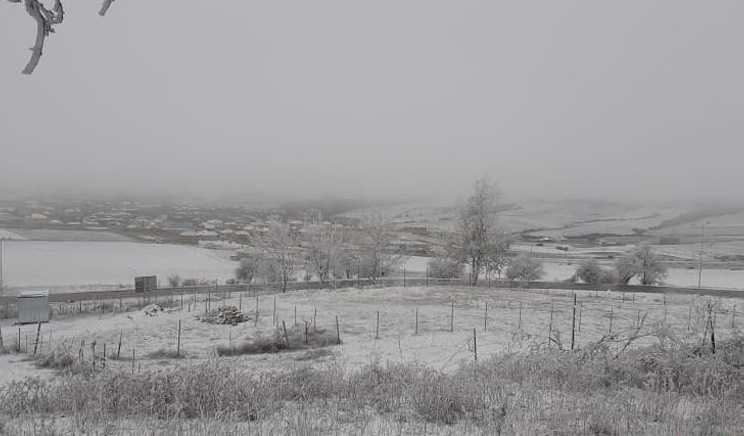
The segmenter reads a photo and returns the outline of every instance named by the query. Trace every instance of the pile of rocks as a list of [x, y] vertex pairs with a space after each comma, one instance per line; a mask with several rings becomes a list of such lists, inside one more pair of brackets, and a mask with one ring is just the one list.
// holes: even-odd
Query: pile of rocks
[[200, 321], [212, 324], [229, 325], [235, 325], [248, 321], [252, 318], [248, 314], [240, 311], [234, 306], [226, 306], [211, 311], [204, 315], [197, 317]]
[[141, 310], [147, 315], [150, 316], [155, 316], [164, 311], [163, 310], [159, 305], [153, 304], [151, 304], [146, 306]]

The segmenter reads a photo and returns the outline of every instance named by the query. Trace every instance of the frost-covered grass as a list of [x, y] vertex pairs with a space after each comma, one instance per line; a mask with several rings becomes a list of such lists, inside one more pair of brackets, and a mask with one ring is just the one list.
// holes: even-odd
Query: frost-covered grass
[[449, 374], [418, 364], [382, 364], [376, 360], [352, 371], [336, 365], [314, 368], [279, 368], [258, 378], [233, 366], [229, 360], [213, 359], [197, 365], [181, 366], [171, 371], [134, 374], [114, 371], [69, 376], [53, 381], [29, 380], [9, 385], [0, 390], [0, 412], [5, 432], [12, 434], [39, 434], [38, 429], [47, 429], [49, 434], [88, 433], [118, 435], [138, 434], [145, 430], [151, 435], [244, 434], [275, 434], [308, 435], [332, 434], [389, 435], [401, 434], [566, 435], [645, 435], [653, 434], [694, 435], [741, 434], [744, 430], [744, 339], [738, 337], [720, 344], [716, 355], [694, 346], [667, 343], [617, 354], [602, 344], [570, 352], [536, 346], [529, 352], [497, 356], [480, 363], [463, 364]]
[[[178, 300], [172, 308], [151, 317], [136, 309], [137, 301], [124, 301], [130, 312], [98, 313], [57, 317], [42, 326], [40, 350], [46, 351], [66, 342], [72, 350], [79, 350], [82, 341], [85, 360], [91, 357], [90, 345], [95, 341], [100, 352], [105, 342], [109, 354], [118, 348], [118, 340], [122, 337], [121, 360], [107, 362], [107, 369], [131, 371], [131, 354], [135, 352], [137, 370], [169, 369], [185, 364], [199, 363], [212, 358], [219, 349], [236, 348], [245, 343], [255, 343], [258, 338], [283, 338], [282, 322], [304, 342], [305, 323], [329, 334], [335, 343], [337, 315], [342, 345], [328, 344], [329, 353], [307, 359], [301, 350], [227, 357], [236, 367], [256, 372], [271, 371], [278, 367], [339, 363], [350, 369], [358, 368], [373, 360], [404, 364], [414, 362], [445, 372], [452, 372], [463, 362], [473, 361], [475, 352], [473, 329], [477, 332], [477, 349], [479, 358], [527, 350], [534, 342], [548, 344], [549, 337], [553, 347], [570, 348], [573, 316], [571, 291], [540, 291], [437, 286], [433, 287], [403, 287], [380, 289], [351, 289], [302, 291], [260, 296], [257, 308], [255, 296], [232, 294], [226, 301], [212, 300], [211, 310], [224, 304], [257, 314], [257, 318], [235, 326], [207, 324], [196, 319], [205, 312], [205, 294], [198, 294], [195, 306], [190, 295], [185, 298], [183, 311]], [[655, 345], [657, 332], [665, 332], [680, 341], [702, 342], [707, 319], [706, 304], [714, 304], [717, 339], [729, 337], [744, 324], [744, 301], [737, 299], [711, 299], [693, 296], [578, 292], [574, 336], [575, 347], [585, 346], [604, 337], [620, 348], [643, 317], [641, 336], [631, 346]], [[6, 320], [0, 321], [6, 346], [17, 344], [18, 327]], [[179, 320], [181, 324], [181, 351], [185, 358], [170, 359], [159, 350], [176, 351]], [[26, 337], [33, 343], [36, 325], [20, 326], [24, 350]], [[276, 301], [276, 315], [274, 319], [274, 297]]]
[[[35, 360], [38, 366], [53, 369], [58, 376], [34, 382], [16, 376], [17, 383], [0, 392], [0, 420], [9, 434], [31, 434], [47, 427], [51, 434], [77, 434], [84, 428], [91, 434], [206, 434], [470, 434], [559, 435], [739, 434], [744, 430], [743, 343], [737, 332], [744, 321], [740, 300], [614, 293], [578, 293], [574, 351], [570, 351], [574, 295], [565, 291], [493, 290], [464, 287], [401, 287], [384, 289], [355, 289], [298, 292], [276, 295], [276, 318], [273, 296], [254, 297], [234, 295], [223, 303], [258, 312], [258, 319], [234, 327], [203, 323], [195, 318], [205, 310], [201, 294], [195, 310], [163, 312], [151, 317], [139, 312], [88, 315], [57, 319], [41, 326], [43, 343]], [[217, 350], [267, 337], [282, 340], [284, 320], [291, 341], [304, 342], [304, 325], [314, 321], [319, 331], [324, 329], [327, 348], [215, 357]], [[714, 317], [717, 354], [711, 354], [709, 315]], [[179, 320], [182, 324], [181, 351], [187, 357], [174, 359]], [[2, 325], [6, 345], [13, 343], [17, 327]], [[335, 343], [335, 316], [339, 317], [342, 344]], [[121, 334], [123, 345], [120, 359], [111, 358]], [[108, 343], [106, 369], [102, 370], [102, 343]], [[94, 371], [91, 345], [94, 340], [98, 354]], [[23, 326], [22, 333], [34, 334], [36, 326]]]

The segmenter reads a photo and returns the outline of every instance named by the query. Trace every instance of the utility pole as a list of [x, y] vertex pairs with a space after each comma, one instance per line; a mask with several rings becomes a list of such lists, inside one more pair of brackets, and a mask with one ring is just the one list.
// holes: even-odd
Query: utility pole
[[702, 289], [701, 288], [702, 277], [703, 261], [703, 255], [704, 237], [704, 233], [705, 225], [709, 223], [710, 222], [704, 222], [701, 226], [701, 239], [700, 243], [699, 262], [698, 286], [698, 290]]

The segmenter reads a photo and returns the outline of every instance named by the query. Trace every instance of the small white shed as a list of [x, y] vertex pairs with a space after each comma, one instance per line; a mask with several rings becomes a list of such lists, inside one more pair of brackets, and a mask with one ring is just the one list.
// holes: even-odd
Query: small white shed
[[18, 296], [18, 319], [20, 324], [44, 322], [49, 322], [51, 315], [51, 309], [49, 301], [49, 291], [34, 291], [22, 293]]

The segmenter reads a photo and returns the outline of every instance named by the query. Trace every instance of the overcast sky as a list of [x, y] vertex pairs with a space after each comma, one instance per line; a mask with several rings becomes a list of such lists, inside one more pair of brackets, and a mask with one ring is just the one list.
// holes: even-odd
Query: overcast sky
[[21, 75], [36, 28], [22, 5], [0, 1], [0, 190], [82, 191], [161, 194], [270, 192], [297, 197], [331, 195], [455, 195], [468, 188], [477, 175], [489, 173], [508, 197], [589, 197], [657, 200], [720, 197], [740, 200], [744, 177], [744, 25], [744, 2], [707, 0], [541, 1], [451, 0], [177, 1], [116, 0], [106, 18], [98, 18], [99, 0], [67, 0], [65, 21], [49, 39], [38, 70], [30, 77]]

